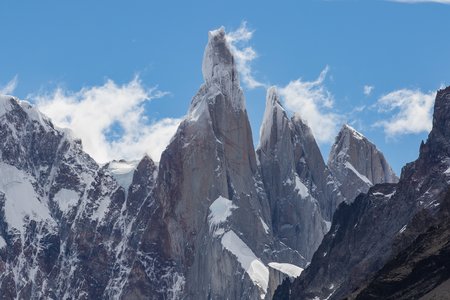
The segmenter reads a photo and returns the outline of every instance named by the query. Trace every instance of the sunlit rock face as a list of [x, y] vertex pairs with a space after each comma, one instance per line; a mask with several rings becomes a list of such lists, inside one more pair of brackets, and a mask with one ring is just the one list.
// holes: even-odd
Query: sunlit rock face
[[290, 120], [281, 105], [279, 97], [275, 88], [270, 88], [267, 95], [266, 104], [266, 109], [261, 129], [260, 145], [257, 151], [260, 164], [262, 177], [269, 201], [274, 235], [287, 245], [297, 250], [309, 261], [329, 228], [331, 215], [337, 202], [340, 202], [340, 193], [324, 161], [310, 129], [299, 117], [295, 116]]
[[255, 151], [244, 99], [233, 54], [230, 50], [225, 32], [223, 28], [210, 32], [202, 66], [204, 82], [192, 100], [188, 113], [157, 164], [147, 155], [136, 161], [113, 161], [101, 166], [83, 151], [81, 141], [73, 138], [70, 131], [55, 127], [50, 120], [26, 102], [7, 96], [0, 96], [0, 239], [0, 299], [269, 299], [283, 279], [296, 277], [306, 267], [330, 226], [332, 216], [338, 204], [344, 201], [339, 183], [325, 163], [310, 129], [297, 115], [289, 119], [281, 105], [275, 89], [269, 89], [259, 148]]
[[399, 180], [382, 154], [376, 147], [376, 146], [360, 133], [348, 125], [344, 125], [340, 131], [331, 149], [328, 162], [328, 166], [336, 179], [340, 188], [340, 190], [345, 200], [350, 203], [361, 193], [366, 193], [372, 185], [383, 183], [395, 183]]
[[240, 86], [234, 59], [227, 43], [224, 29], [209, 32], [209, 40], [205, 50], [203, 65], [204, 83], [193, 98], [186, 120], [182, 122], [171, 142], [162, 155], [151, 209], [153, 213], [143, 235], [140, 253], [152, 253], [153, 264], [160, 266], [157, 273], [147, 268], [145, 263], [136, 263], [133, 267], [132, 274], [144, 274], [156, 280], [145, 282], [141, 276], [132, 279], [127, 283], [125, 295], [140, 297], [162, 297], [169, 290], [191, 299], [259, 299], [271, 294], [275, 284], [269, 284], [269, 263], [273, 261], [305, 266], [306, 260], [296, 251], [280, 242], [273, 236], [270, 208], [257, 163], [243, 94]]

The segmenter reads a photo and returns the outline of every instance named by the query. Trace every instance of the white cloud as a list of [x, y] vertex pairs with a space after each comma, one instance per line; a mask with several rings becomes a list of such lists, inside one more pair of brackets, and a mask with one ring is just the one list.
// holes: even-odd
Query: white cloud
[[161, 97], [166, 94], [154, 88], [148, 90], [143, 87], [137, 76], [131, 82], [120, 86], [109, 79], [104, 85], [84, 88], [77, 92], [69, 92], [59, 88], [50, 93], [43, 93], [29, 96], [42, 112], [51, 118], [57, 126], [70, 128], [76, 137], [81, 138], [83, 145], [83, 149], [97, 161], [102, 163], [115, 159], [139, 159], [146, 153], [158, 161], [162, 152], [175, 132], [181, 119], [164, 119], [153, 122], [149, 122], [144, 113], [144, 104], [152, 99]]
[[324, 81], [329, 70], [328, 65], [320, 74], [318, 78], [314, 81], [303, 81], [299, 79], [290, 82], [287, 86], [279, 88], [279, 92], [283, 99], [287, 109], [297, 114], [310, 126], [317, 141], [322, 142], [332, 142], [343, 118], [330, 110], [333, 108], [334, 101], [331, 94], [324, 85]]
[[436, 92], [423, 93], [418, 90], [401, 89], [385, 95], [378, 100], [376, 106], [381, 113], [395, 113], [392, 117], [386, 120], [382, 120], [375, 123], [374, 126], [383, 128], [388, 137], [390, 137], [407, 134], [415, 134], [423, 132], [429, 132], [432, 127], [432, 113]]
[[450, 0], [390, 0], [391, 2], [406, 3], [410, 4], [419, 3], [433, 3], [446, 4], [450, 4]]
[[235, 31], [232, 31], [226, 34], [226, 39], [234, 56], [236, 60], [237, 68], [240, 74], [241, 78], [243, 82], [247, 87], [251, 89], [259, 87], [264, 87], [265, 85], [254, 78], [252, 74], [251, 62], [257, 58], [257, 54], [255, 50], [251, 47], [247, 45], [253, 35], [254, 31], [250, 31], [247, 27], [246, 22], [243, 22], [239, 28]]
[[18, 77], [16, 74], [5, 86], [0, 88], [0, 94], [5, 95], [12, 95], [18, 84]]
[[374, 86], [369, 85], [365, 85], [363, 88], [363, 91], [364, 95], [369, 96], [371, 95], [374, 89]]

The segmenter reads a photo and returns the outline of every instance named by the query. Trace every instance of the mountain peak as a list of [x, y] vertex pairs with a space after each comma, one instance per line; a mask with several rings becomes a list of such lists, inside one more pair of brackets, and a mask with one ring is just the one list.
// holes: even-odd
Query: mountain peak
[[221, 27], [208, 33], [208, 42], [205, 49], [202, 66], [202, 71], [205, 83], [201, 86], [199, 91], [192, 100], [189, 110], [187, 119], [190, 121], [197, 121], [205, 116], [209, 116], [209, 111], [213, 107], [223, 110], [225, 108], [217, 108], [222, 105], [231, 105], [234, 111], [245, 111], [245, 101], [243, 93], [240, 87], [239, 79], [234, 57], [232, 53], [226, 38], [225, 28]]
[[[41, 125], [44, 130], [48, 131], [53, 131], [55, 128], [50, 119], [41, 113], [37, 108], [32, 105], [27, 101], [18, 99], [19, 98], [7, 95], [0, 95], [0, 116], [11, 114], [16, 114], [20, 115], [21, 121], [26, 122], [25, 120], [34, 121]], [[60, 129], [69, 134], [71, 130]]]
[[433, 128], [430, 134], [430, 138], [436, 135], [441, 135], [444, 137], [450, 137], [450, 132], [449, 125], [450, 121], [448, 117], [450, 114], [450, 86], [445, 88], [438, 91], [436, 95], [434, 110], [433, 119]]
[[227, 41], [224, 27], [220, 27], [219, 29], [213, 30], [208, 33], [208, 42], [204, 54], [202, 67], [202, 71], [205, 82], [224, 77], [229, 77], [233, 81], [237, 81], [238, 77], [234, 58]]
[[272, 86], [267, 89], [266, 103], [266, 108], [272, 106], [272, 107], [278, 104], [281, 106], [281, 102], [280, 101], [278, 92], [276, 86]]
[[5, 95], [0, 95], [0, 116], [3, 115], [8, 112], [11, 108], [11, 101], [14, 101], [14, 97]]
[[354, 128], [347, 124], [344, 124], [341, 129], [340, 132], [345, 133], [343, 134], [347, 133], [354, 137], [355, 138], [360, 140], [365, 139], [366, 139], [366, 137]]
[[397, 177], [383, 155], [373, 143], [356, 130], [347, 124], [344, 124], [337, 136], [330, 153], [328, 163], [329, 168], [340, 183], [349, 182], [349, 177], [351, 184], [340, 190], [349, 203], [360, 193], [365, 193], [372, 185], [380, 183], [391, 183], [399, 181]]
[[266, 104], [265, 111], [262, 124], [260, 130], [260, 146], [266, 143], [270, 143], [271, 139], [275, 139], [273, 142], [276, 140], [280, 132], [288, 125], [289, 121], [284, 109], [281, 105], [278, 93], [276, 87], [272, 86], [267, 90], [266, 99]]
[[425, 144], [422, 142], [420, 149], [419, 160], [415, 162], [417, 163], [421, 161], [426, 164], [430, 164], [432, 162], [439, 162], [443, 160], [443, 158], [447, 159], [450, 155], [450, 118], [449, 120], [450, 112], [450, 86], [437, 91], [435, 99], [433, 118], [433, 125]]

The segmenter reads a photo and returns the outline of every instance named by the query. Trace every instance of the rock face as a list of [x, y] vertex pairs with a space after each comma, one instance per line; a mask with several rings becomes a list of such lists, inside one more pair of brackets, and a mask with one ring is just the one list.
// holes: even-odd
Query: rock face
[[348, 125], [344, 125], [340, 131], [331, 149], [328, 162], [328, 166], [338, 183], [345, 201], [351, 202], [361, 193], [366, 193], [372, 185], [383, 183], [397, 183], [398, 179], [381, 152], [376, 147], [376, 146], [360, 133]]
[[[226, 44], [224, 30], [210, 32], [203, 65], [204, 84], [193, 99], [187, 119], [183, 121], [168, 147], [162, 154], [157, 182], [150, 209], [154, 211], [145, 230], [140, 251], [147, 255], [133, 265], [133, 274], [141, 274], [153, 280], [145, 282], [146, 278], [132, 278], [128, 283], [124, 297], [163, 297], [169, 290], [174, 292], [169, 296], [178, 297], [184, 294], [190, 298], [207, 299], [225, 295], [229, 297], [259, 297], [267, 292], [268, 271], [260, 260], [255, 261], [261, 272], [252, 277], [255, 283], [239, 262], [239, 249], [227, 249], [228, 243], [238, 242], [249, 246], [244, 250], [260, 255], [270, 244], [270, 237], [263, 227], [269, 218], [267, 200], [258, 185], [256, 161], [242, 92], [240, 88], [233, 58]], [[157, 270], [148, 267], [144, 260], [152, 256], [152, 264], [158, 266]], [[243, 282], [236, 282], [235, 276], [244, 277]]]
[[450, 284], [450, 262], [448, 258], [450, 257], [450, 224], [449, 213], [450, 195], [448, 192], [445, 198], [445, 208], [440, 211], [439, 221], [431, 220], [433, 225], [415, 239], [406, 249], [402, 251], [389, 261], [375, 276], [365, 288], [355, 293], [356, 299], [448, 299], [450, 295], [449, 282]]
[[[450, 147], [449, 141], [450, 131], [448, 124], [450, 117], [450, 87], [437, 92], [433, 121], [433, 128], [426, 143], [422, 143], [418, 160], [403, 167], [401, 178], [397, 184], [380, 184], [370, 188], [367, 194], [360, 195], [352, 204], [343, 203], [335, 213], [331, 229], [314, 255], [311, 264], [293, 284], [290, 288], [293, 299], [311, 299], [315, 297], [331, 299], [353, 298], [361, 292], [360, 299], [365, 299], [374, 293], [381, 291], [375, 288], [385, 278], [402, 272], [403, 275], [397, 278], [399, 291], [409, 285], [420, 296], [419, 287], [425, 287], [423, 292], [432, 293], [435, 287], [446, 279], [446, 268], [437, 270], [436, 277], [431, 274], [419, 274], [405, 268], [413, 266], [427, 268], [427, 264], [439, 261], [439, 256], [433, 255], [438, 253], [445, 254], [446, 246], [437, 238], [431, 238], [434, 234], [441, 235], [447, 234], [445, 227], [446, 214], [443, 207], [447, 207], [449, 185]], [[395, 291], [389, 289], [389, 283], [384, 282], [390, 297], [396, 298]], [[423, 250], [420, 246], [433, 245], [434, 249]], [[429, 228], [435, 224], [440, 224], [441, 229]], [[414, 286], [414, 282], [422, 282], [424, 285]], [[373, 278], [378, 271], [378, 277]], [[367, 289], [361, 291], [367, 285]]]
[[270, 88], [267, 95], [266, 108], [260, 134], [260, 145], [257, 151], [263, 180], [270, 206], [273, 232], [282, 242], [292, 248], [298, 250], [309, 262], [329, 227], [332, 212], [336, 204], [340, 202], [340, 194], [329, 171], [324, 162], [322, 156], [310, 129], [299, 117], [295, 116], [290, 120], [281, 104], [275, 88]]
[[126, 233], [117, 223], [127, 219], [120, 214], [126, 204], [124, 191], [110, 175], [81, 150], [80, 142], [71, 138], [70, 133], [55, 129], [51, 122], [28, 104], [3, 95], [0, 99], [0, 137], [2, 141], [0, 148], [0, 245], [0, 271], [0, 288], [3, 299], [21, 298], [28, 299], [41, 298], [62, 299], [70, 297], [81, 298], [85, 295], [95, 298], [101, 298], [111, 275], [115, 270], [110, 262], [116, 260], [117, 254]]
[[[337, 181], [325, 163], [309, 127], [297, 115], [290, 119], [282, 108], [275, 89], [269, 89], [259, 148], [256, 154], [234, 58], [227, 43], [223, 28], [210, 32], [202, 67], [204, 83], [192, 100], [189, 112], [156, 165], [148, 155], [136, 162], [116, 161], [100, 166], [83, 151], [81, 144], [69, 131], [55, 128], [52, 122], [27, 103], [12, 97], [0, 96], [0, 239], [0, 299], [271, 299], [276, 286], [298, 276], [309, 262], [329, 227], [336, 206], [345, 199], [339, 190], [347, 183]], [[434, 153], [435, 146], [429, 142], [421, 148], [424, 153]], [[434, 139], [446, 144], [445, 134], [435, 133]], [[398, 221], [397, 227], [406, 223], [406, 213]], [[364, 208], [365, 200], [354, 203]], [[345, 192], [353, 192], [350, 186]]]
[[162, 155], [155, 189], [151, 195], [148, 210], [152, 211], [143, 234], [136, 261], [132, 267], [132, 275], [125, 286], [122, 296], [126, 298], [162, 298], [166, 297], [196, 299], [256, 299], [271, 295], [275, 280], [282, 277], [270, 278], [268, 263], [278, 262], [304, 266], [307, 262], [299, 253], [283, 244], [273, 235], [270, 208], [258, 168], [244, 100], [233, 56], [228, 47], [223, 29], [210, 32], [203, 62], [203, 74], [205, 82], [193, 99], [186, 119], [181, 124], [171, 142]]
[[[162, 156], [159, 167], [146, 155], [140, 162], [115, 161], [101, 167], [82, 151], [81, 142], [72, 138], [70, 132], [56, 129], [48, 119], [26, 103], [10, 97], [2, 97], [0, 103], [0, 137], [2, 141], [0, 152], [0, 289], [3, 298], [102, 299], [177, 299], [181, 298], [202, 299], [212, 298], [251, 299], [270, 297], [283, 278], [280, 274], [306, 265], [307, 261], [298, 251], [284, 244], [273, 234], [270, 207], [257, 163], [249, 122], [234, 60], [226, 41], [224, 29], [210, 32], [203, 63], [204, 83], [192, 101], [188, 115]], [[283, 269], [269, 272], [269, 263], [283, 264]], [[318, 226], [326, 226], [320, 221]]]

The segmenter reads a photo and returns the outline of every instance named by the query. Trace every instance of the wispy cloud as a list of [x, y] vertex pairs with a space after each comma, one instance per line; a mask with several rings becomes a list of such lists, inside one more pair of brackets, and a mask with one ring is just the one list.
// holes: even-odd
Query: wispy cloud
[[332, 95], [327, 89], [324, 84], [329, 69], [328, 65], [320, 74], [316, 80], [312, 81], [304, 81], [300, 79], [292, 81], [287, 85], [279, 88], [279, 92], [283, 99], [287, 109], [299, 115], [311, 128], [316, 139], [320, 142], [324, 142], [328, 143], [333, 141], [339, 125], [343, 121], [341, 117], [333, 111], [334, 100]]
[[28, 96], [32, 101], [36, 103], [39, 109], [53, 120], [57, 126], [70, 128], [76, 137], [81, 138], [84, 150], [88, 153], [97, 161], [102, 163], [115, 159], [139, 159], [146, 153], [156, 160], [160, 160], [160, 156], [175, 132], [181, 120], [168, 118], [152, 122], [146, 118], [144, 104], [151, 100], [166, 95], [155, 88], [145, 89], [138, 77], [136, 77], [127, 84], [118, 85], [110, 79], [102, 86], [87, 87], [76, 92], [72, 92], [59, 88], [49, 93], [42, 93]]
[[391, 2], [405, 3], [409, 4], [422, 3], [431, 3], [446, 4], [450, 4], [450, 0], [388, 0]]
[[364, 95], [369, 96], [371, 95], [374, 89], [374, 86], [370, 85], [366, 85], [363, 87], [363, 91]]
[[434, 92], [424, 93], [418, 90], [401, 89], [390, 93], [381, 97], [376, 104], [379, 113], [394, 113], [394, 115], [387, 119], [376, 122], [374, 126], [383, 128], [388, 137], [392, 137], [407, 134], [415, 134], [423, 132], [429, 132], [432, 127], [432, 112], [436, 93]]
[[0, 94], [6, 95], [10, 95], [13, 94], [13, 93], [16, 88], [18, 84], [18, 77], [16, 74], [6, 85], [0, 88]]
[[227, 33], [226, 38], [233, 54], [236, 60], [238, 70], [240, 74], [241, 78], [243, 82], [248, 88], [253, 89], [259, 87], [263, 87], [266, 85], [254, 78], [251, 65], [252, 61], [256, 59], [258, 56], [255, 50], [250, 46], [248, 46], [248, 43], [251, 39], [253, 35], [254, 31], [249, 30], [247, 27], [247, 23], [244, 21], [238, 29]]

